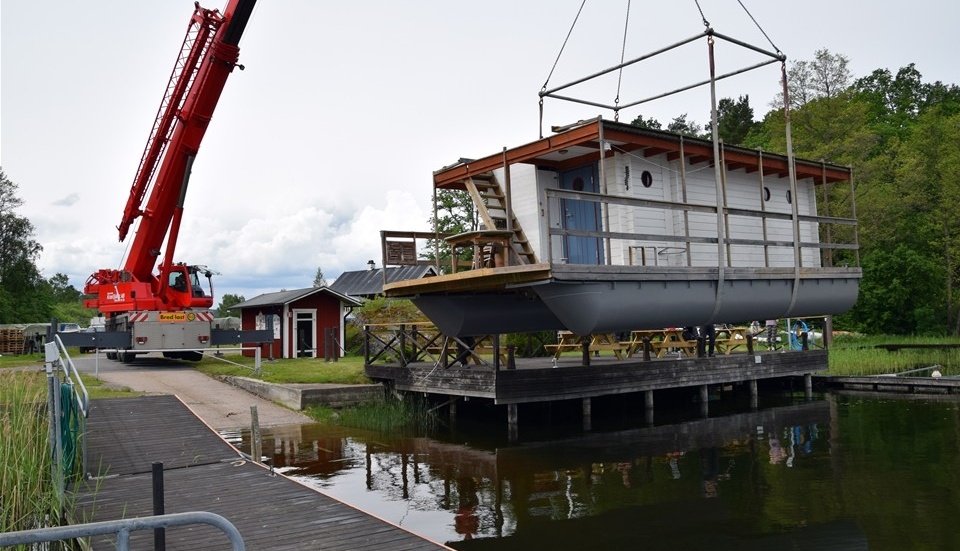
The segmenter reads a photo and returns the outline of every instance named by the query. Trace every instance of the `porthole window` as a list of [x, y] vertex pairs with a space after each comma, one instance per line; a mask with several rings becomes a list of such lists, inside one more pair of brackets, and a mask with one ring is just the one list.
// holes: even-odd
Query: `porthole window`
[[641, 182], [644, 188], [649, 188], [652, 186], [653, 180], [652, 174], [648, 170], [644, 170], [641, 175]]
[[786, 192], [786, 199], [788, 204], [791, 204], [792, 202], [792, 197], [791, 192], [792, 191], [788, 190]]
[[770, 200], [771, 196], [771, 192], [769, 188], [765, 186], [764, 185], [762, 192], [763, 197], [763, 201], [766, 202]]

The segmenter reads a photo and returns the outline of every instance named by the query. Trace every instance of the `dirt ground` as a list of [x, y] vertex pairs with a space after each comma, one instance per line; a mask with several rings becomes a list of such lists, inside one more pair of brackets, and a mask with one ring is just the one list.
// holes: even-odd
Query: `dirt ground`
[[258, 418], [261, 427], [312, 423], [312, 419], [302, 414], [273, 403], [248, 392], [212, 378], [193, 369], [188, 362], [180, 362], [152, 356], [140, 356], [134, 363], [124, 364], [106, 359], [104, 355], [85, 354], [71, 358], [80, 371], [87, 374], [95, 374], [107, 384], [150, 394], [170, 394], [178, 396], [199, 417], [216, 430], [249, 428], [251, 424], [251, 406], [257, 406]]

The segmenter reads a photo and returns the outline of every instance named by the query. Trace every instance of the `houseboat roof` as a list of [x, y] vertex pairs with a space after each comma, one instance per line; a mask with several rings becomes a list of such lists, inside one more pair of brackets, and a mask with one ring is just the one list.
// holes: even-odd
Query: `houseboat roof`
[[[608, 158], [618, 151], [650, 157], [665, 153], [668, 159], [688, 158], [691, 164], [711, 161], [714, 156], [712, 141], [704, 139], [597, 118], [554, 129], [555, 134], [530, 143], [475, 160], [465, 159], [434, 172], [434, 187], [442, 189], [464, 189], [463, 180], [502, 167], [506, 164], [526, 163], [553, 170], [562, 171], [599, 161], [601, 139], [611, 145], [603, 154]], [[776, 175], [782, 178], [788, 175], [788, 156], [735, 146], [723, 145], [721, 153], [728, 171], [742, 169], [749, 173], [763, 170], [764, 175]], [[815, 184], [850, 181], [850, 168], [824, 162], [795, 159], [797, 179], [811, 178]]]

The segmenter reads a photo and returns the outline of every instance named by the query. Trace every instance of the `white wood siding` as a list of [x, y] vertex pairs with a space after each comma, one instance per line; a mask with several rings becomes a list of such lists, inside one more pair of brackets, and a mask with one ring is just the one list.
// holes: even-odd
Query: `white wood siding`
[[[686, 165], [682, 179], [680, 161], [669, 161], [665, 154], [647, 157], [640, 154], [619, 153], [604, 160], [604, 175], [607, 194], [681, 203], [686, 188], [686, 203], [716, 208], [717, 192], [714, 167], [707, 162]], [[555, 171], [537, 169], [531, 165], [520, 164], [511, 166], [512, 199], [514, 212], [540, 261], [545, 263], [549, 258], [548, 227], [560, 227], [558, 204], [545, 205], [544, 189], [558, 189], [558, 177]], [[714, 238], [718, 235], [718, 221], [715, 213], [693, 212], [671, 209], [609, 205], [601, 215], [605, 227], [611, 232], [641, 234]], [[742, 169], [725, 173], [725, 203], [730, 208], [740, 208], [791, 215], [792, 206], [788, 201], [789, 179], [772, 175], [761, 176], [759, 172], [748, 173]], [[615, 265], [686, 266], [688, 262], [685, 244], [663, 240], [617, 240], [611, 242], [608, 263]], [[757, 216], [730, 215], [722, 229], [730, 238], [794, 242], [792, 220], [763, 219]], [[724, 253], [730, 267], [792, 267], [794, 263], [794, 247], [767, 247], [732, 244]], [[816, 215], [816, 192], [811, 178], [797, 182], [797, 209], [799, 215]], [[693, 266], [716, 266], [718, 261], [718, 246], [714, 243], [691, 243], [689, 264]], [[817, 224], [810, 222], [800, 222], [800, 242], [819, 242]], [[805, 248], [802, 252], [802, 266], [820, 267], [819, 249]], [[560, 262], [562, 247], [561, 238], [553, 239], [553, 262]], [[649, 188], [643, 186], [643, 174], [646, 170], [651, 176]], [[502, 186], [506, 187], [503, 169], [495, 171]], [[769, 200], [764, 201], [764, 189], [769, 189]]]

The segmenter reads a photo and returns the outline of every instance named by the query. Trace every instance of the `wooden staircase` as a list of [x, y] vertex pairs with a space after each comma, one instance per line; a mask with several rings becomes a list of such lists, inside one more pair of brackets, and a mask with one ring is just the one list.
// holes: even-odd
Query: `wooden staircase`
[[[489, 229], [507, 229], [506, 197], [498, 181], [492, 171], [464, 179], [463, 182], [474, 203], [477, 207], [481, 220], [485, 227]], [[536, 256], [517, 218], [514, 216], [511, 223], [513, 234], [511, 241], [511, 262], [515, 261], [519, 265], [537, 263]]]

